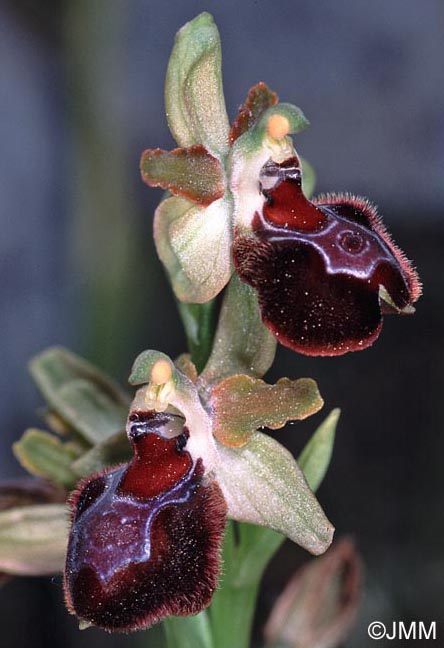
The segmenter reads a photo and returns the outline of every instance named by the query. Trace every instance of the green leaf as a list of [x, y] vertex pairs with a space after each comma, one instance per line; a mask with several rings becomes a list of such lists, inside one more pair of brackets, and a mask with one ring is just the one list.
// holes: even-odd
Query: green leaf
[[228, 142], [229, 126], [223, 93], [221, 69], [221, 50], [219, 33], [211, 15], [205, 12], [183, 26], [177, 34], [167, 70], [165, 89], [165, 101], [168, 123], [172, 134], [180, 146], [186, 147], [202, 143], [213, 155], [224, 155], [228, 150]]
[[333, 448], [336, 428], [340, 413], [340, 409], [334, 409], [317, 429], [304, 448], [298, 459], [298, 464], [304, 474], [311, 489], [315, 492], [323, 481], [331, 459]]
[[228, 282], [232, 273], [231, 250], [231, 206], [230, 201], [223, 199], [215, 201], [205, 208], [197, 206], [184, 198], [171, 197], [162, 201], [156, 210], [154, 224], [154, 236], [157, 252], [168, 273], [176, 297], [181, 301], [195, 303], [204, 303], [214, 298]]
[[10, 574], [23, 575], [48, 575], [63, 571], [69, 529], [68, 514], [65, 504], [48, 504], [47, 505], [29, 506], [14, 508], [0, 512], [0, 570]]
[[81, 435], [92, 444], [102, 441], [113, 434], [124, 426], [129, 403], [129, 399], [113, 381], [86, 361], [62, 347], [52, 347], [35, 357], [30, 364], [30, 372], [38, 387], [51, 407]]
[[243, 375], [237, 375], [228, 378], [216, 385], [211, 394], [210, 403], [213, 413], [213, 432], [218, 441], [230, 447], [241, 447], [245, 445], [257, 429], [264, 427], [275, 429], [282, 428], [289, 420], [302, 420], [315, 413], [324, 405], [315, 381], [307, 378], [303, 378], [293, 381], [286, 378], [281, 379], [274, 385], [268, 385], [264, 381]]
[[259, 582], [266, 567], [270, 559], [285, 540], [285, 536], [269, 528], [246, 523], [238, 523], [238, 532], [239, 540], [236, 550], [236, 557], [230, 569], [225, 569], [224, 583], [226, 579], [233, 586], [239, 587]]
[[101, 443], [96, 445], [71, 464], [71, 468], [78, 477], [84, 477], [92, 473], [97, 472], [107, 467], [117, 465], [129, 461], [133, 455], [132, 449], [125, 432], [118, 432]]
[[201, 385], [211, 385], [234, 374], [244, 374], [255, 377], [262, 377], [271, 366], [274, 360], [277, 342], [273, 335], [263, 324], [257, 298], [256, 292], [246, 284], [240, 281], [239, 277], [235, 274], [232, 278], [224, 297], [218, 324], [214, 338], [214, 344], [212, 353], [200, 379]]
[[303, 474], [293, 457], [284, 447], [271, 437], [261, 433], [255, 433], [244, 448], [231, 449], [219, 444], [218, 449], [221, 461], [216, 470], [216, 476], [228, 505], [228, 516], [236, 520], [269, 527], [282, 534], [314, 554], [323, 553], [331, 543], [334, 529], [322, 510], [316, 498], [308, 486]]
[[60, 389], [59, 394], [64, 404], [64, 415], [71, 419], [72, 423], [83, 437], [94, 444], [107, 439], [125, 426], [128, 409], [128, 404], [124, 405], [115, 401], [104, 392], [97, 389], [96, 385], [80, 378], [71, 382]]
[[183, 197], [195, 203], [206, 206], [223, 197], [225, 190], [225, 186], [223, 170], [221, 163], [200, 145], [186, 148], [179, 148], [172, 151], [165, 151], [161, 149], [148, 149], [142, 154], [141, 163], [142, 178], [149, 186], [162, 188], [168, 190], [174, 195]]
[[205, 610], [194, 616], [186, 617], [169, 617], [163, 622], [168, 648], [214, 648], [212, 637], [210, 623], [207, 611]]
[[76, 475], [71, 468], [71, 464], [78, 456], [79, 450], [69, 443], [63, 443], [50, 433], [36, 429], [28, 429], [20, 440], [13, 444], [13, 450], [16, 457], [24, 468], [32, 474], [46, 478], [51, 481], [68, 489], [74, 487], [78, 480]]

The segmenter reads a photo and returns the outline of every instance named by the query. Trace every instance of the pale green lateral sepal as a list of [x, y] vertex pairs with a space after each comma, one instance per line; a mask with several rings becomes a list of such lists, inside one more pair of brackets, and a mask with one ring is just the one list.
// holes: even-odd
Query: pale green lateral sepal
[[218, 444], [220, 459], [216, 474], [228, 506], [228, 517], [240, 521], [268, 527], [281, 533], [313, 554], [320, 554], [326, 551], [332, 541], [334, 530], [313, 493], [310, 489], [301, 470], [291, 454], [274, 439], [257, 431], [244, 447], [234, 449]]
[[181, 197], [170, 197], [163, 201], [156, 210], [154, 225], [154, 234], [157, 252], [166, 268], [176, 296], [180, 301], [191, 303], [204, 303], [215, 297], [228, 282], [232, 273], [230, 220], [231, 210], [230, 200], [224, 199], [217, 200], [204, 209]]

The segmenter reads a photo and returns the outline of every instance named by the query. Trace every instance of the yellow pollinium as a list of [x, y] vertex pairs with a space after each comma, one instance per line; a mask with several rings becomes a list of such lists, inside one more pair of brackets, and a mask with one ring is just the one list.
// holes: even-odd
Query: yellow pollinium
[[281, 139], [290, 133], [290, 125], [289, 121], [285, 116], [277, 114], [273, 114], [268, 120], [267, 125], [267, 132], [270, 137], [277, 140]]
[[153, 366], [151, 372], [150, 379], [151, 377], [151, 382], [157, 385], [163, 385], [171, 380], [172, 376], [172, 369], [170, 364], [165, 360], [158, 360]]

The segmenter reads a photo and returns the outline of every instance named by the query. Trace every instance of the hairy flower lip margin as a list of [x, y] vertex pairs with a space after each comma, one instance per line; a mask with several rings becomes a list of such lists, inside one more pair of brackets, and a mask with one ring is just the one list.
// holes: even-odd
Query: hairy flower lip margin
[[130, 631], [148, 627], [168, 616], [196, 614], [209, 604], [217, 584], [220, 567], [220, 549], [226, 517], [226, 503], [216, 482], [204, 477], [202, 459], [194, 463], [186, 449], [186, 430], [177, 436], [162, 435], [162, 428], [168, 425], [171, 414], [137, 411], [129, 414], [128, 435], [134, 450], [134, 457], [129, 463], [94, 474], [83, 481], [71, 499], [72, 525], [68, 547], [64, 583], [67, 608], [86, 622], [110, 631]]
[[257, 291], [264, 322], [282, 344], [307, 355], [338, 355], [366, 348], [376, 340], [381, 330], [383, 314], [392, 313], [410, 314], [421, 292], [420, 282], [412, 265], [390, 238], [375, 207], [368, 201], [350, 194], [321, 196], [311, 202], [303, 194], [299, 159], [295, 155], [282, 162], [267, 161], [260, 174], [261, 190], [265, 198], [262, 213], [255, 212], [248, 232], [239, 229], [235, 234], [233, 246], [234, 263], [240, 277]]

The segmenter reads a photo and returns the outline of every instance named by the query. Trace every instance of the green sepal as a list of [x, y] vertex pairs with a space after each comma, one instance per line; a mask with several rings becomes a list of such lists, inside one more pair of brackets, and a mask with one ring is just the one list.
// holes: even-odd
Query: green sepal
[[130, 400], [114, 382], [88, 362], [62, 347], [51, 347], [35, 357], [30, 364], [30, 372], [39, 389], [51, 407], [76, 431], [85, 439], [92, 444], [102, 441], [113, 434], [124, 426]]
[[184, 198], [173, 196], [162, 201], [156, 210], [154, 222], [154, 236], [157, 252], [166, 269], [175, 294], [178, 300], [190, 303], [203, 303], [211, 300], [223, 289], [230, 279], [232, 272], [231, 247], [231, 201], [225, 198], [215, 201], [205, 208], [196, 205]]
[[0, 571], [16, 575], [51, 575], [62, 571], [64, 566], [69, 526], [69, 518], [67, 509], [64, 504], [44, 504], [46, 505], [26, 506], [9, 509], [0, 512]]
[[213, 154], [219, 156], [225, 154], [228, 149], [229, 126], [223, 93], [221, 67], [221, 48], [218, 30], [210, 13], [204, 12], [183, 26], [177, 33], [168, 66], [165, 87], [165, 101], [168, 123], [172, 134], [180, 146], [186, 147], [201, 143]]
[[225, 293], [218, 324], [214, 337], [214, 344], [210, 357], [200, 378], [200, 383], [204, 389], [230, 376], [237, 374], [243, 374], [255, 377], [262, 377], [272, 365], [275, 356], [277, 343], [275, 338], [263, 323], [256, 293], [251, 287], [241, 281], [235, 273], [232, 278]]
[[71, 470], [71, 464], [79, 455], [80, 449], [71, 443], [62, 442], [53, 435], [45, 431], [36, 429], [29, 429], [23, 435], [19, 441], [13, 444], [13, 452], [20, 463], [28, 472], [37, 476], [43, 477], [56, 484], [68, 489], [73, 488], [77, 481], [77, 475]]
[[256, 432], [244, 447], [234, 449], [218, 444], [220, 462], [216, 470], [216, 477], [221, 487], [228, 506], [228, 516], [232, 519], [268, 527], [281, 533], [313, 554], [320, 554], [326, 551], [332, 541], [334, 529], [326, 517], [314, 494], [310, 489], [301, 470], [292, 456], [282, 445], [267, 435]]

